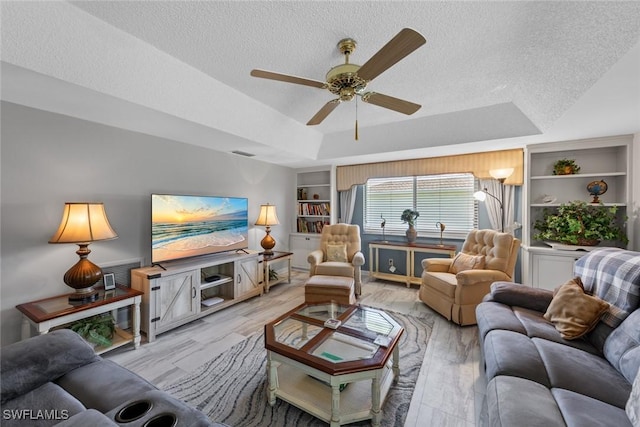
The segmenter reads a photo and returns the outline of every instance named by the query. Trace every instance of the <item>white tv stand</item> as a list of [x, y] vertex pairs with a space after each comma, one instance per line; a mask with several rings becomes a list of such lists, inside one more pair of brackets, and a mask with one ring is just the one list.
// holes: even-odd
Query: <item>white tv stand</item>
[[[144, 292], [141, 307], [141, 330], [146, 333], [148, 341], [152, 342], [157, 335], [255, 296], [263, 294], [263, 285], [259, 279], [258, 268], [259, 253], [226, 253], [180, 261], [162, 263], [162, 267], [154, 266], [131, 270], [131, 287]], [[220, 277], [208, 282], [204, 279], [213, 276]]]

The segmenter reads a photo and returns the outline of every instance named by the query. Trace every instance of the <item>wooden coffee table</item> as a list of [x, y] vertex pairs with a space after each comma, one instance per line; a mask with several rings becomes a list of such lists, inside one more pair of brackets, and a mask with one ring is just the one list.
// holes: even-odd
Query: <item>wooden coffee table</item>
[[[283, 315], [265, 326], [265, 346], [267, 350], [268, 401], [273, 406], [277, 397], [329, 423], [333, 427], [371, 418], [373, 426], [380, 426], [381, 408], [393, 381], [399, 376], [399, 348], [397, 344], [404, 330], [391, 316], [381, 310], [352, 305], [341, 305], [334, 303], [304, 304]], [[341, 320], [341, 325], [336, 329], [323, 326], [326, 320], [331, 318]], [[379, 340], [387, 340], [385, 344], [379, 346]]]

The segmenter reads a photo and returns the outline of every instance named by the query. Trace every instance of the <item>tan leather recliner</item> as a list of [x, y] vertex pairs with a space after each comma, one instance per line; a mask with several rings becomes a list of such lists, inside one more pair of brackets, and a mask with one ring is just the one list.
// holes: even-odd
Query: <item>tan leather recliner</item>
[[[361, 267], [365, 261], [364, 256], [361, 252], [361, 248], [360, 229], [358, 225], [342, 224], [336, 224], [334, 225], [325, 225], [322, 230], [320, 241], [320, 248], [311, 252], [308, 256], [308, 261], [310, 265], [310, 276], [319, 275], [337, 276], [354, 277], [354, 292], [358, 297], [361, 293]], [[346, 261], [330, 261], [327, 255], [327, 251], [330, 245], [334, 248], [342, 245], [346, 246]]]
[[516, 262], [521, 241], [508, 234], [490, 230], [472, 230], [467, 237], [462, 247], [461, 253], [477, 257], [485, 266], [481, 269], [469, 269], [456, 273], [450, 272], [454, 259], [448, 258], [429, 258], [422, 261], [423, 271], [419, 297], [428, 306], [448, 319], [460, 325], [471, 325], [476, 324], [475, 308], [489, 291], [492, 283], [496, 281], [512, 281]]

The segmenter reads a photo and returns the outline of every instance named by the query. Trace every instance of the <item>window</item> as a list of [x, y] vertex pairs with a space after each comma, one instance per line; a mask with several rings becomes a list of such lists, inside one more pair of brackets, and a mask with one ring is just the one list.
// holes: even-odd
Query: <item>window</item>
[[476, 180], [472, 174], [447, 174], [410, 177], [384, 178], [371, 178], [366, 182], [364, 194], [364, 233], [382, 234], [381, 226], [382, 218], [386, 219], [385, 233], [392, 235], [404, 235], [408, 225], [400, 220], [403, 211], [408, 208], [419, 211], [420, 215], [416, 222], [416, 228], [421, 236], [439, 237], [439, 229], [435, 224], [439, 222], [446, 224], [446, 236], [464, 238], [470, 230], [477, 227], [478, 215], [477, 203], [473, 197], [476, 187]]

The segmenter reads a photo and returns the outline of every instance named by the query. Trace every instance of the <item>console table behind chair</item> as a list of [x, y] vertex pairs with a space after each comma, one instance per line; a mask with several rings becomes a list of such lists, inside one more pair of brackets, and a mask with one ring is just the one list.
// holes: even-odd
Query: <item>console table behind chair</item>
[[[431, 253], [448, 255], [452, 258], [454, 257], [457, 249], [455, 245], [431, 245], [415, 243], [412, 244], [400, 242], [386, 242], [374, 241], [369, 244], [369, 274], [371, 278], [377, 278], [391, 281], [404, 282], [408, 288], [412, 284], [421, 285], [421, 278], [414, 275], [415, 271], [415, 253]], [[394, 251], [406, 252], [406, 274], [404, 275], [380, 272], [379, 253], [379, 249]]]

